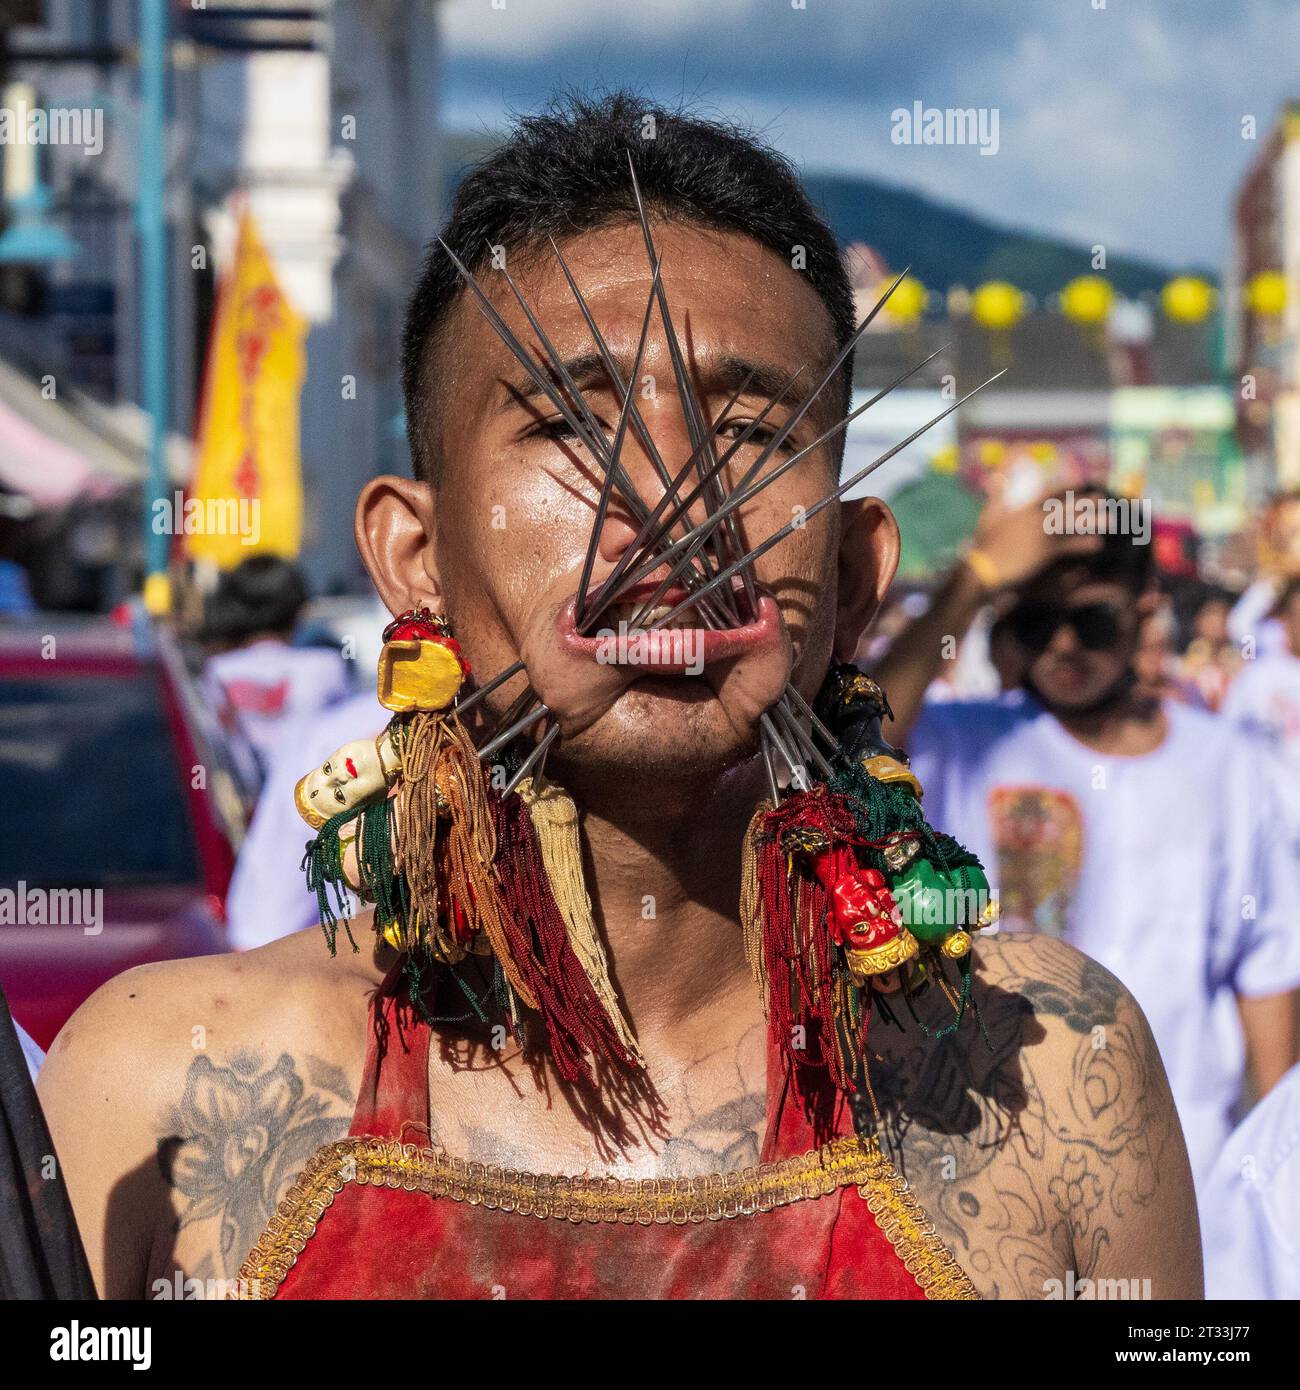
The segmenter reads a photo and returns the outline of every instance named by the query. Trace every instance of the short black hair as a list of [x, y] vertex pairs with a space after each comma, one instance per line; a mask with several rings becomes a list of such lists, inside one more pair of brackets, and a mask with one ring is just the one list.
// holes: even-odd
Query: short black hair
[[298, 567], [285, 559], [271, 554], [259, 554], [249, 558], [222, 574], [215, 589], [206, 601], [201, 636], [208, 641], [237, 644], [264, 633], [291, 633], [308, 596], [305, 583]]
[[[472, 273], [483, 267], [494, 245], [512, 251], [533, 249], [637, 214], [627, 159], [631, 153], [646, 210], [690, 224], [745, 235], [790, 261], [796, 247], [803, 247], [803, 272], [829, 312], [837, 349], [843, 347], [856, 327], [853, 295], [834, 233], [810, 200], [791, 162], [752, 132], [735, 125], [660, 106], [625, 89], [596, 96], [568, 93], [556, 98], [540, 113], [518, 117], [506, 141], [470, 170], [459, 187], [442, 237]], [[435, 386], [430, 369], [430, 348], [463, 286], [450, 258], [436, 241], [430, 245], [405, 315], [401, 364], [408, 437], [416, 477], [437, 483], [440, 463], [427, 447]], [[852, 353], [843, 365], [841, 406], [847, 406], [852, 380]]]

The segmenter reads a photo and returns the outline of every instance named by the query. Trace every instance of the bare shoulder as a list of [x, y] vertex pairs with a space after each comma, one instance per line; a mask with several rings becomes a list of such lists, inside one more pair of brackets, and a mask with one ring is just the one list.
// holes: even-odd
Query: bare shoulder
[[953, 1010], [940, 996], [927, 1000], [920, 1013], [930, 1037], [908, 1030], [883, 1041], [882, 1060], [889, 1071], [887, 1129], [890, 1144], [939, 1229], [985, 1296], [1049, 1298], [1070, 1280], [1137, 1280], [1138, 1296], [1199, 1296], [1200, 1260], [1195, 1204], [1185, 1146], [1158, 1050], [1139, 1006], [1115, 975], [1059, 939], [1010, 932], [980, 940], [967, 1020], [947, 1037], [935, 1037]]
[[368, 1002], [383, 973], [382, 959], [349, 951], [344, 938], [332, 959], [317, 933], [308, 930], [247, 953], [152, 964], [126, 972], [103, 986], [70, 1019], [50, 1050], [38, 1087], [101, 1292], [117, 1296], [141, 1295], [155, 1275], [219, 1279], [232, 1276], [280, 1195], [316, 1147], [346, 1132], [364, 1058]]
[[246, 953], [198, 957], [138, 966], [108, 981], [79, 1008], [54, 1041], [41, 1075], [42, 1096], [50, 1096], [92, 1065], [101, 1087], [121, 1090], [164, 1083], [178, 1066], [183, 1072], [196, 1052], [290, 1044], [300, 1046], [325, 1042], [335, 1031], [340, 1011], [350, 1015], [383, 975], [371, 957], [342, 949], [331, 958], [317, 931], [308, 929]]

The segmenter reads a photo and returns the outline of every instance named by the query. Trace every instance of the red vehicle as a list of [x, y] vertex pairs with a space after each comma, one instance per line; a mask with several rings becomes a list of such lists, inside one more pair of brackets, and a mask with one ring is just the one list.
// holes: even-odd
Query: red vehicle
[[123, 627], [106, 620], [67, 620], [44, 614], [0, 626], [0, 979], [15, 1019], [46, 1049], [71, 1013], [105, 980], [138, 963], [225, 951], [224, 899], [250, 799], [217, 726], [196, 693], [173, 639], [142, 621]]

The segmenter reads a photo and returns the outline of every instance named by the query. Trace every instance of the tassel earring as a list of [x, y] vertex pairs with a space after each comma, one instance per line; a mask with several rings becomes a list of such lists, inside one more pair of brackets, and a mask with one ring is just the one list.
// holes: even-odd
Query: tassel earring
[[576, 806], [560, 789], [531, 778], [520, 784], [525, 800], [504, 794], [491, 786], [473, 741], [456, 713], [456, 699], [470, 670], [445, 618], [421, 608], [403, 614], [386, 628], [378, 673], [378, 698], [395, 716], [379, 738], [350, 743], [299, 782], [294, 796], [299, 810], [317, 834], [303, 861], [309, 885], [317, 895], [326, 938], [333, 951], [338, 925], [348, 921], [347, 888], [375, 904], [375, 929], [406, 957], [413, 1001], [421, 1008], [427, 966], [454, 965], [471, 952], [495, 956], [504, 979], [506, 1010], [517, 1032], [524, 1007], [542, 1015], [557, 1070], [565, 1080], [592, 1080], [589, 1057], [632, 1069], [644, 1065], [638, 1046], [618, 1003], [583, 881]]
[[577, 805], [569, 795], [553, 783], [527, 778], [517, 788], [533, 823], [545, 869], [573, 951], [627, 1054], [641, 1067], [645, 1063], [610, 978], [607, 958], [594, 919], [584, 877]]
[[[836, 743], [835, 762], [827, 779], [758, 808], [745, 837], [740, 906], [747, 958], [763, 993], [772, 1038], [793, 1065], [818, 1056], [839, 1089], [853, 1092], [863, 1074], [866, 1029], [873, 1004], [900, 988], [910, 1009], [913, 994], [929, 979], [941, 981], [956, 1010], [954, 1021], [935, 1035], [942, 1036], [959, 1025], [970, 996], [970, 955], [974, 933], [994, 923], [998, 911], [979, 860], [953, 839], [931, 828], [920, 807], [922, 790], [904, 755], [884, 742], [879, 727], [890, 707], [879, 685], [850, 665], [833, 666], [816, 701], [814, 715]], [[961, 977], [960, 990], [953, 994], [943, 979], [942, 962], [955, 961]]]

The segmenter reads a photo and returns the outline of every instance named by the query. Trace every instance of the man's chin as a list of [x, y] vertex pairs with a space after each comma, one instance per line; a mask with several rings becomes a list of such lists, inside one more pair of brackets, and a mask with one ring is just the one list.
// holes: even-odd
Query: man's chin
[[1081, 714], [1096, 708], [1111, 692], [1114, 686], [1098, 681], [1079, 682], [1065, 681], [1050, 681], [1034, 687], [1034, 691], [1042, 704], [1050, 711], [1064, 715]]
[[558, 748], [556, 761], [582, 774], [599, 772], [619, 777], [652, 777], [662, 782], [698, 783], [721, 775], [753, 757], [758, 748], [758, 711], [730, 708], [703, 677], [643, 677], [630, 686], [600, 718]]

